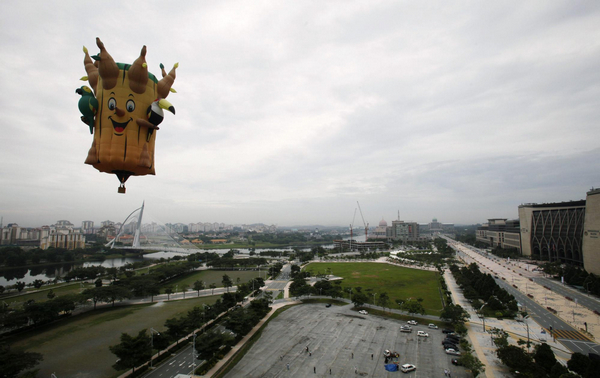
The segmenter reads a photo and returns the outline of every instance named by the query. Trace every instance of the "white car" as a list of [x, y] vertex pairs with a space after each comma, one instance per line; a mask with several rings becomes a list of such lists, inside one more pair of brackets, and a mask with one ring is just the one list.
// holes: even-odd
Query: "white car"
[[366, 315], [369, 313], [365, 310], [361, 310], [360, 309], [359, 314]]
[[437, 328], [439, 327], [434, 324], [430, 323], [428, 326], [428, 328], [433, 329], [439, 329]]
[[400, 367], [400, 370], [405, 373], [416, 370], [416, 366], [412, 364], [405, 364]]
[[450, 348], [446, 349], [445, 351], [447, 354], [460, 356], [460, 352], [454, 349]]
[[417, 336], [423, 337], [427, 337], [429, 336], [428, 333], [427, 333], [423, 331], [418, 331], [417, 334]]
[[418, 323], [414, 320], [409, 320], [407, 323], [411, 325], [417, 325]]

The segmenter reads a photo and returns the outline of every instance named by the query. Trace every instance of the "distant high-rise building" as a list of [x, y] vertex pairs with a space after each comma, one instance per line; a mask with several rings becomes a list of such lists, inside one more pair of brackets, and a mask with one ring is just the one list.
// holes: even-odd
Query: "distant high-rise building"
[[82, 233], [85, 234], [93, 234], [94, 232], [94, 222], [92, 221], [86, 220], [88, 221], [82, 221], [82, 227], [81, 225]]

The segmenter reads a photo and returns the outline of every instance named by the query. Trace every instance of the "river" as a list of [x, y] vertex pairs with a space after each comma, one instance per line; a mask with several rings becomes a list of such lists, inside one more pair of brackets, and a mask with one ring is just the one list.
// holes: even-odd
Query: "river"
[[[57, 275], [62, 277], [71, 270], [75, 268], [101, 265], [107, 268], [112, 267], [120, 267], [127, 264], [142, 261], [149, 259], [172, 258], [176, 256], [186, 256], [186, 254], [174, 252], [155, 252], [157, 253], [146, 254], [142, 257], [129, 257], [111, 258], [95, 262], [73, 263], [62, 263], [29, 268], [14, 268], [2, 269], [0, 272], [0, 286], [14, 285], [18, 280], [27, 284], [32, 283], [35, 279], [40, 279], [44, 281], [53, 280]], [[229, 251], [229, 249], [201, 249], [193, 252], [205, 252], [223, 254]], [[254, 249], [257, 255], [262, 251], [276, 250], [287, 251], [292, 250], [293, 246], [283, 248], [274, 248]], [[251, 250], [243, 248], [237, 250], [242, 254], [249, 254]], [[364, 241], [364, 235], [353, 238], [358, 241]], [[323, 245], [324, 248], [333, 248], [333, 245]], [[299, 250], [309, 250], [313, 247], [304, 247]]]

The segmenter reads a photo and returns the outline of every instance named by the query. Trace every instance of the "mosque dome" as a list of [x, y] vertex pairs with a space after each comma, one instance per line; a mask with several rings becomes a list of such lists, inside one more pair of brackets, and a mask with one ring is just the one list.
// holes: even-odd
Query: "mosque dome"
[[387, 227], [387, 222], [382, 218], [383, 219], [379, 222], [379, 226], [382, 227]]

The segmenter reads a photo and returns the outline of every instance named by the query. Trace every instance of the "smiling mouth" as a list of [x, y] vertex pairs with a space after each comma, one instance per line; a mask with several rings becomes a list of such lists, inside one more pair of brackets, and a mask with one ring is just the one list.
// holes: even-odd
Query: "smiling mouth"
[[113, 119], [109, 117], [109, 118], [111, 121], [116, 135], [122, 135], [122, 134], [130, 121], [132, 120], [131, 118], [125, 122], [117, 122], [113, 120]]

